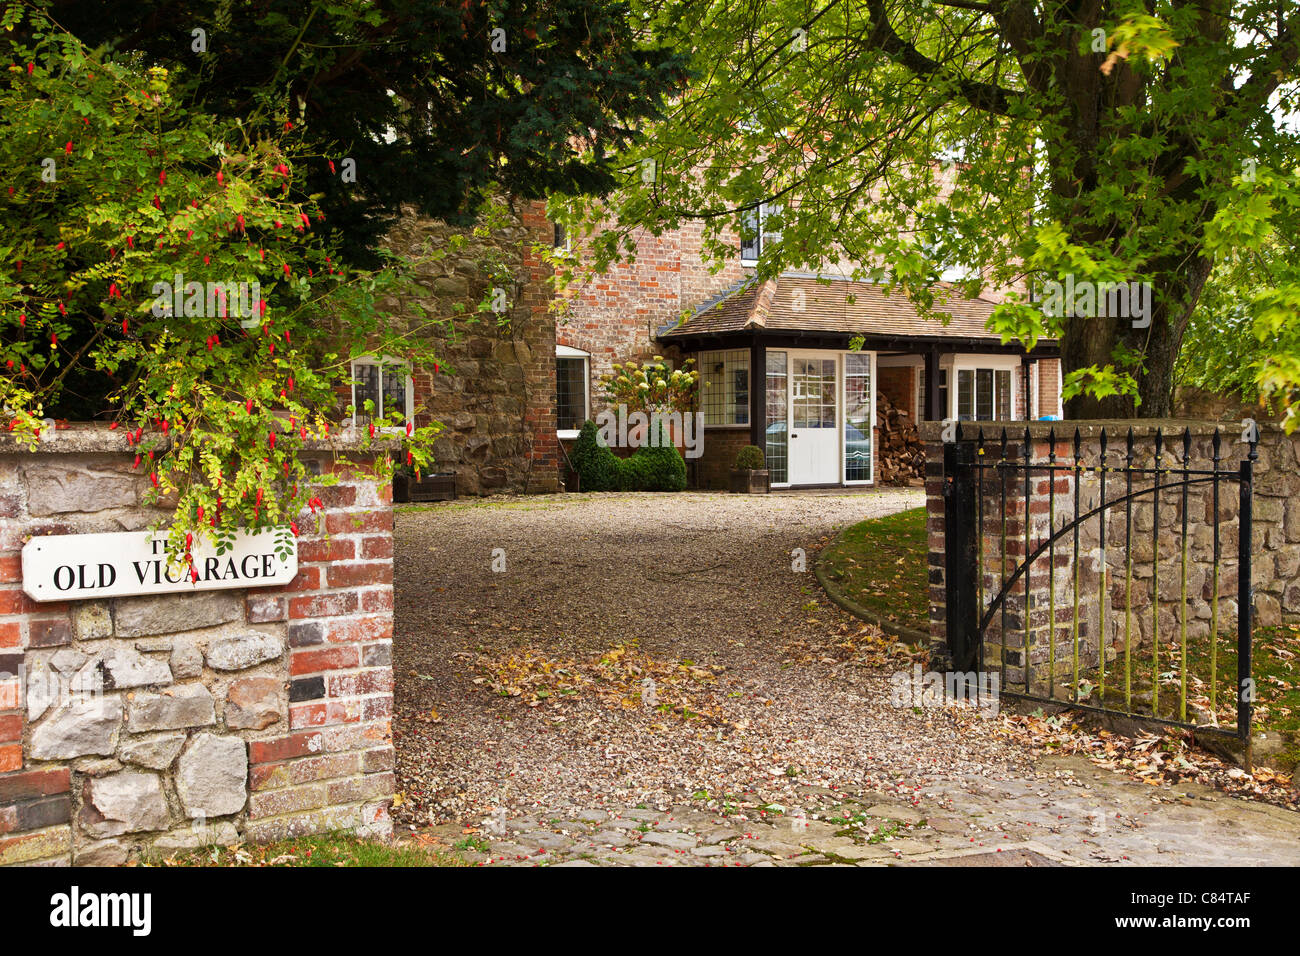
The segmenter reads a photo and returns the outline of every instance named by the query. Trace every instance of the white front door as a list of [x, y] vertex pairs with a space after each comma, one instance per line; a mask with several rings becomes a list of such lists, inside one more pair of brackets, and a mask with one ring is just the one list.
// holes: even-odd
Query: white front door
[[793, 485], [820, 484], [838, 484], [840, 480], [838, 385], [838, 355], [791, 352], [789, 379], [789, 482]]

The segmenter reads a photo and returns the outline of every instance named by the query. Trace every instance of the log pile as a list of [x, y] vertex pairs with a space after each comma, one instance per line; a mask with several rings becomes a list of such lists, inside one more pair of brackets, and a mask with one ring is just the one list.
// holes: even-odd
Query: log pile
[[885, 394], [877, 392], [877, 422], [879, 430], [879, 443], [877, 465], [879, 473], [877, 479], [880, 484], [906, 485], [915, 480], [924, 478], [925, 453], [916, 425], [908, 411], [894, 404]]

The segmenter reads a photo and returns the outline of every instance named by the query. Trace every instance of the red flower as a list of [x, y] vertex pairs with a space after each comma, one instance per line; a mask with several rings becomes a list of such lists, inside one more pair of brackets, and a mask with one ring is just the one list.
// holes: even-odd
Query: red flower
[[73, 150], [73, 144], [70, 140], [65, 147], [65, 156], [70, 155]]
[[246, 412], [251, 415], [253, 408], [253, 401], [251, 398], [246, 401]]

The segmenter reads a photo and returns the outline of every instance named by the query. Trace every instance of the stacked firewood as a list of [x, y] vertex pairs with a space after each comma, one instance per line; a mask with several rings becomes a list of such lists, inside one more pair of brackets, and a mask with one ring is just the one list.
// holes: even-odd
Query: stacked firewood
[[878, 482], [884, 484], [905, 485], [916, 479], [924, 479], [925, 455], [916, 424], [907, 410], [896, 405], [884, 394], [877, 392], [877, 422], [879, 430], [878, 469]]

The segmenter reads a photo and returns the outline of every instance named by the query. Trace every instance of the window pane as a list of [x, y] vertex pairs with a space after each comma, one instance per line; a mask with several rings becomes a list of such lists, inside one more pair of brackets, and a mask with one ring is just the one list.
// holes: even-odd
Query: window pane
[[702, 383], [701, 402], [706, 424], [712, 425], [737, 424], [747, 424], [749, 420], [749, 351], [745, 349], [705, 352], [700, 354], [698, 367]]
[[397, 416], [400, 421], [405, 421], [406, 409], [406, 390], [407, 370], [405, 366], [393, 364], [388, 364], [381, 369], [381, 384], [383, 396], [382, 414], [387, 417]]
[[871, 479], [872, 451], [872, 434], [871, 425], [873, 394], [871, 380], [871, 356], [850, 354], [845, 357], [845, 418], [844, 437], [845, 481], [865, 481]]
[[784, 483], [788, 481], [787, 395], [788, 387], [787, 364], [787, 353], [780, 351], [767, 351], [766, 356], [766, 457], [771, 483]]
[[963, 421], [969, 420], [973, 417], [974, 399], [974, 374], [971, 369], [958, 370], [957, 379], [958, 394], [957, 399], [957, 419]]
[[[380, 414], [381, 398], [379, 384], [379, 366], [371, 363], [358, 363], [353, 366], [353, 376], [356, 381], [354, 388], [354, 397], [356, 420], [361, 423], [369, 422], [371, 418]], [[374, 402], [373, 413], [366, 410], [366, 401]]]
[[741, 239], [741, 259], [746, 260], [758, 260], [761, 250], [760, 227], [760, 218], [758, 210], [749, 210], [742, 214]]
[[1007, 370], [997, 370], [996, 374], [997, 392], [997, 418], [1004, 421], [1011, 420], [1013, 416], [1011, 408], [1012, 393], [1011, 380], [1011, 372]]
[[982, 421], [993, 419], [993, 373], [991, 369], [976, 369], [976, 419]]
[[557, 403], [557, 430], [577, 430], [581, 428], [586, 416], [586, 360], [579, 357], [556, 358]]

